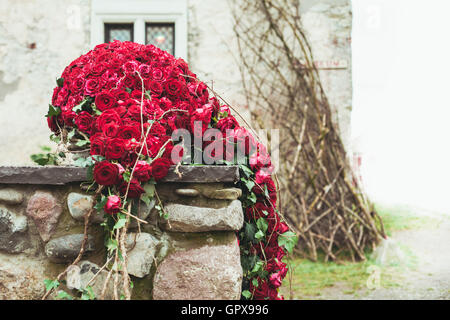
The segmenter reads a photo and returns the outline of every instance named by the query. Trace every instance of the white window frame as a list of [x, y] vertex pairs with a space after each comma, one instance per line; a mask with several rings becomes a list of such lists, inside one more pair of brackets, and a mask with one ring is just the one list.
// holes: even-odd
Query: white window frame
[[92, 0], [91, 5], [91, 46], [93, 47], [104, 42], [104, 23], [133, 23], [134, 42], [138, 43], [145, 44], [146, 27], [146, 23], [174, 23], [175, 29], [175, 56], [187, 60], [187, 0]]

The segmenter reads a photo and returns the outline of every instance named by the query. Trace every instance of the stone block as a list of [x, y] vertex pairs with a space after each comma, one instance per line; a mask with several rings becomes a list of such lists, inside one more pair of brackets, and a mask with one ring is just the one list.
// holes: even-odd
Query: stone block
[[172, 203], [165, 205], [165, 209], [168, 213], [168, 220], [161, 219], [161, 226], [165, 231], [186, 232], [226, 231], [232, 231], [239, 230], [243, 224], [243, 214], [241, 202], [238, 200], [234, 200], [225, 207], [216, 209], [217, 208], [198, 207]]
[[9, 253], [19, 253], [30, 246], [29, 239], [27, 231], [27, 218], [24, 216], [15, 214], [15, 213], [8, 210], [6, 208], [0, 207], [0, 250], [3, 250]]
[[[47, 256], [52, 262], [57, 263], [69, 263], [73, 261], [78, 255], [81, 248], [82, 242], [84, 238], [84, 234], [74, 234], [65, 236], [50, 240], [45, 247], [45, 252]], [[95, 244], [94, 240], [92, 236], [88, 236], [88, 240], [85, 247], [85, 254], [91, 252], [95, 250]]]
[[23, 202], [23, 197], [22, 193], [10, 188], [3, 188], [5, 189], [0, 189], [0, 202], [2, 202], [6, 204], [19, 204]]
[[43, 241], [47, 242], [55, 231], [59, 218], [62, 212], [62, 208], [60, 204], [57, 200], [51, 193], [47, 192], [40, 191], [36, 191], [30, 199], [28, 203], [26, 211], [28, 216], [32, 219], [35, 224], [40, 235]]
[[215, 245], [207, 245], [197, 248], [180, 251], [171, 254], [160, 263], [155, 274], [153, 286], [153, 300], [239, 300], [241, 295], [242, 269], [240, 262], [240, 252], [236, 237], [233, 234], [226, 243]]

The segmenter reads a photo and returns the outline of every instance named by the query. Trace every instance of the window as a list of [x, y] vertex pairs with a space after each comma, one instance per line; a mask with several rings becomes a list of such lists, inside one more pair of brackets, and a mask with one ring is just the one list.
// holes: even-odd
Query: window
[[152, 44], [174, 55], [175, 53], [175, 23], [146, 23], [146, 44]]
[[111, 41], [115, 39], [123, 41], [127, 40], [145, 44], [151, 43], [158, 47], [171, 53], [177, 57], [181, 57], [187, 61], [187, 0], [129, 0], [125, 1], [121, 0], [92, 0], [91, 13], [91, 45], [94, 46], [98, 44]]
[[110, 42], [114, 40], [127, 41], [133, 41], [133, 24], [121, 24], [105, 23], [104, 28], [105, 31], [104, 36], [104, 42]]

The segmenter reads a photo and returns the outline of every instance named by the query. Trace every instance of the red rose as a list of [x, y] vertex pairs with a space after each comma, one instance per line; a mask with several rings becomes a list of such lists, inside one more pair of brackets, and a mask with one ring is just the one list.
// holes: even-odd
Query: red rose
[[278, 230], [277, 230], [279, 234], [282, 234], [290, 230], [289, 229], [289, 228], [287, 224], [283, 222], [281, 222], [278, 226]]
[[144, 182], [150, 180], [151, 176], [151, 166], [145, 161], [139, 160], [141, 161], [137, 161], [136, 166], [134, 170], [134, 177], [136, 177], [139, 181]]
[[268, 298], [269, 299], [273, 300], [277, 298], [278, 294], [277, 290], [270, 287], [267, 281], [265, 280], [258, 279], [258, 286], [256, 287], [252, 285], [254, 284], [250, 284], [250, 291], [253, 292], [253, 298], [256, 300], [264, 300]]
[[159, 81], [163, 80], [164, 76], [164, 72], [159, 68], [155, 68], [151, 71], [152, 79], [158, 81]]
[[83, 111], [76, 117], [75, 122], [75, 123], [80, 131], [87, 133], [90, 133], [92, 126], [93, 122], [93, 118], [88, 112], [84, 111]]
[[169, 168], [171, 164], [169, 160], [165, 158], [158, 158], [152, 162], [151, 167], [152, 177], [153, 175], [154, 179], [158, 181], [166, 176], [169, 170]]
[[139, 66], [138, 70], [142, 78], [148, 78], [150, 75], [151, 69], [149, 65], [143, 64]]
[[105, 128], [106, 125], [110, 123], [115, 123], [119, 125], [122, 123], [121, 119], [119, 115], [115, 110], [116, 109], [109, 109], [104, 112], [96, 119], [96, 123], [97, 127], [99, 130], [104, 132]]
[[117, 166], [117, 165], [111, 163], [105, 160], [95, 164], [94, 170], [93, 172], [94, 178], [97, 183], [101, 185], [108, 186], [114, 185], [118, 182], [118, 178], [119, 170]]
[[146, 82], [146, 88], [151, 91], [151, 95], [155, 97], [159, 97], [161, 95], [163, 91], [163, 87], [161, 83], [157, 81], [148, 79], [150, 80]]
[[106, 136], [110, 137], [114, 137], [117, 135], [119, 128], [119, 126], [115, 123], [114, 122], [106, 124], [103, 128], [104, 131], [103, 131]]
[[59, 128], [57, 122], [57, 117], [53, 116], [51, 116], [47, 118], [47, 122], [48, 126], [52, 132], [58, 132], [59, 130]]
[[219, 120], [217, 124], [217, 128], [223, 132], [230, 129], [234, 129], [234, 128], [239, 126], [239, 125], [236, 119], [232, 116], [229, 116], [225, 118]]
[[119, 197], [116, 195], [112, 195], [110, 196], [109, 196], [106, 203], [104, 207], [104, 211], [109, 214], [111, 215], [115, 214], [120, 211], [121, 201], [120, 197]]
[[282, 273], [278, 272], [270, 275], [269, 280], [269, 285], [273, 288], [277, 288], [281, 286], [282, 284], [282, 279], [281, 274]]
[[91, 155], [104, 155], [105, 147], [105, 138], [103, 134], [101, 133], [97, 133], [93, 136], [91, 136], [90, 141], [91, 145], [90, 152]]
[[120, 159], [124, 157], [127, 150], [126, 145], [127, 147], [127, 141], [123, 139], [118, 138], [114, 138], [109, 140], [108, 140], [106, 148], [105, 155], [107, 159]]
[[170, 80], [165, 82], [165, 90], [168, 95], [172, 96], [176, 96], [180, 93], [181, 89], [181, 83], [178, 81], [174, 79]]
[[138, 67], [138, 63], [135, 61], [127, 61], [123, 66], [124, 71], [127, 73], [132, 74], [137, 71]]
[[124, 125], [120, 127], [118, 131], [117, 136], [123, 139], [133, 139], [133, 138], [137, 141], [139, 141], [141, 134], [141, 133], [138, 126], [139, 126], [139, 123], [136, 123], [136, 125]]
[[103, 91], [96, 96], [95, 100], [95, 104], [98, 110], [103, 111], [114, 107], [116, 103], [116, 101], [113, 95], [106, 91]]
[[82, 91], [85, 85], [85, 80], [82, 76], [78, 76], [71, 84], [71, 91], [74, 93], [78, 93]]
[[[127, 197], [130, 198], [139, 198], [141, 194], [145, 193], [145, 191], [141, 186], [138, 180], [134, 178], [130, 181]], [[120, 193], [124, 196], [128, 187], [128, 182], [123, 181], [119, 188]]]
[[85, 83], [85, 94], [88, 95], [93, 96], [99, 92], [100, 88], [100, 82], [98, 78], [89, 78]]
[[127, 91], [119, 89], [116, 89], [111, 91], [111, 93], [116, 97], [114, 98], [118, 101], [119, 100], [124, 101], [128, 99], [129, 99], [129, 93]]

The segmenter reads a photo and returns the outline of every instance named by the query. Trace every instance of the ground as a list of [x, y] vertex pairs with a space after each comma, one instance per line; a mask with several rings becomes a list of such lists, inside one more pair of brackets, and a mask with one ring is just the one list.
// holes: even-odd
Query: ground
[[290, 260], [292, 275], [290, 283], [288, 274], [281, 290], [286, 299], [439, 299], [450, 299], [450, 216], [406, 207], [394, 207], [376, 206], [383, 219], [389, 237], [388, 241], [380, 245], [376, 253], [367, 255], [369, 261], [354, 263], [344, 260], [327, 263], [319, 262], [315, 263], [305, 259], [297, 258]]

